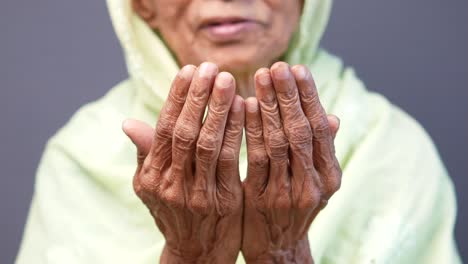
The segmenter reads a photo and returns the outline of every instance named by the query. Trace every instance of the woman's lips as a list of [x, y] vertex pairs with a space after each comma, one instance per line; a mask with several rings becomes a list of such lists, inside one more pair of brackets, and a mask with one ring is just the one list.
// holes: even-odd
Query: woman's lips
[[255, 27], [259, 25], [254, 21], [250, 20], [230, 20], [211, 22], [206, 24], [202, 27], [202, 31], [207, 34], [208, 38], [214, 42], [223, 43], [237, 41], [241, 40], [245, 35], [247, 33], [255, 29]]

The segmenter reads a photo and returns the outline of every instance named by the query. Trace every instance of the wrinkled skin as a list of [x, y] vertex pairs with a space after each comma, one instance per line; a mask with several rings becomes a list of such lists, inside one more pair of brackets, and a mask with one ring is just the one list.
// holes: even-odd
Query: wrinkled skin
[[[210, 76], [200, 77], [200, 69], [188, 65], [180, 71], [173, 84], [155, 130], [139, 121], [129, 120], [124, 123], [124, 130], [138, 148], [138, 166], [134, 179], [134, 187], [137, 194], [149, 209], [166, 240], [166, 246], [161, 257], [161, 263], [234, 263], [240, 249], [248, 263], [313, 263], [306, 234], [313, 220], [341, 184], [341, 170], [335, 157], [333, 140], [340, 124], [336, 117], [326, 115], [320, 103], [312, 76], [307, 68], [299, 65], [291, 68], [285, 63], [276, 63], [269, 69], [259, 69], [255, 77], [257, 98], [248, 98], [245, 102], [240, 96], [234, 96], [235, 83], [231, 75], [224, 73], [217, 74], [216, 66]], [[246, 181], [241, 185], [238, 168], [242, 130], [245, 123], [248, 157], [248, 172]], [[202, 124], [202, 116], [207, 105], [209, 109], [207, 119]], [[230, 84], [221, 85], [222, 81]]]
[[339, 188], [341, 180], [341, 170], [335, 157], [333, 139], [337, 126], [330, 127], [328, 119], [319, 101], [316, 88], [310, 73], [305, 66], [296, 66], [291, 69], [286, 63], [277, 63], [270, 69], [260, 69], [256, 75], [256, 86], [257, 98], [249, 98], [246, 102], [246, 128], [248, 159], [248, 174], [244, 184], [244, 222], [242, 252], [248, 263], [313, 263], [308, 243], [307, 232], [312, 222], [320, 210], [326, 205], [328, 200]]
[[[174, 80], [170, 94], [160, 114], [156, 129], [135, 120], [127, 120], [122, 128], [138, 148], [138, 166], [134, 178], [134, 190], [150, 211], [158, 227], [165, 236], [166, 242], [160, 263], [234, 263], [240, 250], [248, 263], [313, 263], [306, 234], [312, 222], [331, 196], [340, 186], [341, 172], [334, 154], [333, 139], [339, 124], [337, 117], [326, 115], [320, 104], [314, 82], [308, 69], [303, 66], [290, 67], [285, 63], [274, 63], [283, 55], [298, 23], [303, 1], [267, 0], [232, 1], [210, 0], [132, 0], [134, 10], [155, 30], [159, 32], [181, 66], [185, 65]], [[205, 23], [221, 15], [252, 20], [250, 29], [224, 39], [213, 35]], [[244, 126], [248, 148], [248, 169], [246, 182], [241, 183], [238, 170], [239, 152]], [[204, 63], [197, 68], [188, 64], [198, 65], [206, 60], [217, 64]], [[203, 113], [209, 108], [207, 119], [203, 121]]]
[[[194, 66], [185, 66], [175, 79], [168, 98], [162, 110], [155, 131], [140, 124], [125, 122], [124, 129], [139, 149], [139, 158], [138, 167], [134, 177], [134, 190], [149, 209], [158, 227], [165, 237], [166, 245], [161, 259], [161, 263], [233, 263], [237, 257], [241, 247], [242, 201], [242, 190], [238, 167], [239, 152], [244, 122], [244, 102], [240, 96], [235, 96], [235, 80], [229, 73], [224, 72], [219, 74], [216, 65], [204, 62], [197, 70]], [[145, 149], [151, 141], [148, 136], [154, 132], [154, 137], [149, 150]], [[208, 115], [202, 124], [202, 119], [206, 107], [208, 107]], [[145, 135], [141, 136], [143, 129]]]

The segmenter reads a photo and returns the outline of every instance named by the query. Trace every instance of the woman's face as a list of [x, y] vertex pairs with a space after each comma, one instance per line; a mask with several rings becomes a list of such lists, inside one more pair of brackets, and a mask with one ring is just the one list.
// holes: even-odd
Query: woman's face
[[180, 65], [192, 64], [197, 65], [205, 61], [215, 62], [223, 70], [238, 74], [253, 72], [260, 67], [268, 66], [280, 57], [287, 50], [288, 44], [297, 26], [302, 8], [303, 0], [166, 0], [133, 0], [134, 9], [153, 29], [158, 30], [169, 47], [176, 56]]

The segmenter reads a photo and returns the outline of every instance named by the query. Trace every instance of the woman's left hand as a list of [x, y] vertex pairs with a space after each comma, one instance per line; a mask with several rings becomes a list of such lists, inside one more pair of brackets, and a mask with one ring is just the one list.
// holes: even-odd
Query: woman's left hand
[[255, 76], [257, 98], [246, 99], [246, 128], [248, 159], [248, 169], [247, 178], [244, 184], [244, 222], [242, 251], [247, 263], [313, 263], [308, 243], [307, 232], [312, 222], [331, 196], [339, 189], [341, 181], [341, 170], [334, 151], [334, 137], [339, 125], [338, 118], [331, 116], [327, 116], [320, 103], [315, 85], [309, 70], [304, 66], [296, 66], [291, 69], [288, 64], [281, 62], [275, 64], [270, 69], [260, 69]]
[[[233, 76], [225, 72], [218, 73], [218, 67], [211, 63], [203, 63], [200, 67], [184, 66], [175, 79], [164, 106], [161, 111], [155, 130], [143, 124], [133, 121], [126, 121], [123, 128], [138, 148], [139, 157], [133, 183], [136, 194], [148, 208], [166, 241], [160, 260], [161, 263], [235, 263], [241, 246], [242, 224], [242, 187], [239, 175], [238, 164], [244, 120], [244, 100], [239, 96], [235, 96], [236, 85]], [[206, 118], [202, 120], [206, 110]]]

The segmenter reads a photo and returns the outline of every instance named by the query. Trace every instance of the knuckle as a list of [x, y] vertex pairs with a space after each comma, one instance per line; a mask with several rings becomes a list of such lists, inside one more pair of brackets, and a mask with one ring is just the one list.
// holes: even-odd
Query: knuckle
[[193, 213], [198, 215], [205, 216], [209, 215], [212, 209], [212, 204], [207, 198], [207, 196], [205, 192], [204, 192], [199, 191], [194, 193], [189, 202], [189, 204], [190, 208]]
[[216, 100], [211, 100], [208, 114], [207, 121], [211, 119], [213, 121], [218, 123], [226, 117], [229, 110], [229, 105], [224, 102], [223, 102]]
[[286, 144], [288, 142], [282, 129], [276, 129], [272, 131], [271, 131], [268, 136], [268, 144], [272, 146], [282, 146]]
[[184, 95], [177, 95], [172, 92], [170, 92], [168, 98], [166, 105], [167, 111], [171, 113], [172, 111], [170, 110], [174, 110], [178, 105], [182, 105], [185, 103], [185, 99], [186, 99]]
[[215, 95], [213, 95], [210, 100], [209, 109], [210, 107], [210, 113], [212, 112], [218, 116], [225, 116], [229, 110], [230, 108], [229, 99], [232, 99], [227, 96], [223, 95], [213, 96]]
[[151, 159], [146, 159], [143, 164], [141, 169], [138, 174], [135, 175], [132, 183], [134, 191], [139, 198], [146, 204], [153, 204], [159, 200], [159, 196], [161, 187], [159, 182], [161, 170], [155, 166]]
[[303, 199], [301, 200], [300, 200], [297, 206], [298, 209], [303, 210], [307, 210], [314, 209], [316, 206], [316, 204], [314, 200], [308, 199]]
[[324, 182], [323, 187], [323, 192], [326, 198], [328, 199], [335, 193], [340, 189], [341, 185], [341, 177], [330, 177]]
[[287, 158], [289, 147], [289, 143], [282, 129], [278, 129], [268, 134], [267, 140], [267, 151], [271, 159], [283, 159]]
[[277, 115], [278, 113], [278, 103], [275, 96], [273, 95], [269, 96], [262, 97], [259, 101], [259, 103], [261, 108], [262, 114], [271, 115]]
[[246, 133], [247, 143], [248, 149], [254, 149], [252, 150], [260, 149], [264, 149], [265, 145], [264, 144], [263, 132], [261, 131], [247, 131]]
[[[218, 139], [221, 135], [218, 128], [219, 126], [219, 120], [214, 120], [210, 118], [204, 123], [204, 124], [200, 132], [200, 138], [203, 138], [203, 140]], [[210, 142], [208, 143], [212, 143], [214, 142]]]
[[290, 86], [288, 86], [287, 89], [277, 91], [277, 97], [280, 102], [281, 102], [283, 107], [291, 108], [294, 105], [298, 102], [298, 98], [297, 91], [296, 89]]
[[246, 133], [248, 137], [252, 137], [256, 138], [263, 137], [263, 128], [261, 123], [259, 122], [246, 122]]
[[297, 106], [299, 101], [299, 96], [297, 92], [297, 88], [293, 87], [288, 87], [288, 89], [283, 90], [277, 93], [278, 100], [281, 102], [282, 107], [286, 108], [287, 109], [292, 109], [292, 108]]
[[142, 193], [153, 194], [151, 195], [157, 194], [157, 186], [155, 182], [151, 176], [147, 175], [142, 175], [142, 177], [139, 184], [140, 184], [140, 187], [139, 192]]
[[148, 162], [146, 162], [143, 166], [143, 168], [140, 175], [138, 179], [138, 183], [140, 188], [140, 191], [143, 192], [155, 194], [157, 192], [158, 188], [158, 181], [156, 180], [160, 174], [160, 169], [154, 166]]
[[290, 127], [289, 125], [285, 126], [285, 133], [288, 139], [291, 144], [291, 146], [303, 146], [311, 144], [312, 140], [312, 132], [310, 126], [310, 124], [305, 120], [301, 119], [301, 120], [295, 123], [293, 123]]
[[248, 165], [249, 169], [253, 169], [255, 171], [262, 171], [267, 168], [269, 167], [269, 159], [267, 153], [264, 151], [256, 150], [254, 150], [248, 153]]
[[303, 197], [299, 200], [298, 207], [299, 209], [306, 210], [314, 209], [318, 206], [321, 199], [321, 193], [316, 190], [311, 190], [303, 195]]
[[[226, 133], [223, 140], [223, 149], [230, 149], [229, 151], [234, 152], [235, 152], [235, 149], [239, 148], [240, 145], [241, 135], [242, 132], [234, 131], [231, 133]], [[228, 151], [229, 150], [226, 150], [224, 151]]]
[[200, 110], [201, 109], [205, 109], [206, 105], [206, 99], [202, 97], [198, 97], [192, 96], [187, 102], [186, 107], [191, 116], [195, 116], [199, 114]]
[[174, 188], [170, 188], [162, 192], [161, 198], [162, 202], [163, 202], [168, 205], [172, 208], [180, 208], [180, 209], [184, 208], [185, 204], [185, 200], [182, 192], [181, 192]]
[[223, 151], [227, 151], [236, 153], [235, 149], [238, 149], [241, 143], [242, 135], [242, 129], [236, 130], [238, 129], [232, 129], [232, 127], [231, 127], [226, 130], [223, 141], [222, 150]]
[[232, 138], [230, 139], [235, 139], [239, 137], [242, 134], [243, 130], [244, 123], [240, 120], [236, 120], [230, 119], [227, 124], [226, 128], [225, 137]]
[[211, 89], [208, 89], [209, 84], [211, 83], [212, 77], [210, 76], [198, 76], [199, 79], [195, 81], [193, 86], [190, 88], [190, 92], [191, 98], [194, 102], [194, 103], [205, 102], [209, 95]]
[[237, 153], [233, 148], [229, 147], [223, 147], [221, 151], [220, 152], [218, 160], [221, 162], [231, 162], [236, 161], [238, 157]]
[[313, 134], [314, 138], [321, 140], [329, 138], [331, 134], [328, 122], [326, 119], [326, 118], [320, 116], [315, 118], [311, 121], [313, 128]]
[[156, 131], [158, 138], [172, 138], [172, 135], [175, 124], [175, 121], [165, 117], [162, 117], [158, 122]]
[[133, 187], [134, 191], [137, 195], [137, 196], [141, 198], [143, 194], [142, 187], [140, 183], [139, 178], [138, 176], [134, 176], [133, 181]]
[[226, 116], [223, 113], [210, 110], [210, 111], [205, 122], [204, 123], [200, 133], [201, 136], [205, 137], [218, 139], [222, 134], [224, 134], [225, 129], [224, 124], [223, 125]]
[[196, 132], [195, 128], [191, 125], [190, 125], [185, 122], [178, 122], [174, 130], [174, 142], [176, 147], [182, 149], [190, 149], [195, 143], [198, 137], [198, 135]]
[[238, 154], [233, 149], [229, 148], [223, 148], [220, 153], [218, 159], [217, 170], [220, 171], [220, 174], [229, 174], [234, 172], [239, 169], [238, 168], [237, 163], [238, 165]]
[[301, 93], [301, 100], [303, 104], [303, 105], [311, 107], [312, 105], [312, 107], [318, 104], [320, 104], [320, 102], [317, 91], [314, 89], [303, 89], [299, 92]]
[[217, 155], [217, 140], [215, 137], [211, 136], [201, 136], [198, 141], [197, 143], [196, 154], [197, 159], [209, 162], [215, 159]]

